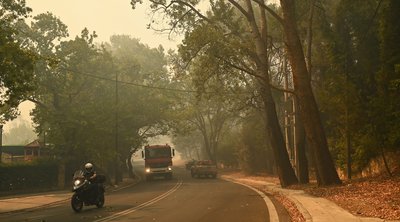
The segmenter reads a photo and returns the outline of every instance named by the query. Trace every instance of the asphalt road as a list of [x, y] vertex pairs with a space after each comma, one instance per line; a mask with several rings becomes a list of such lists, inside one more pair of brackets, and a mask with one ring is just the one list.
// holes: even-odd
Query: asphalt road
[[[220, 179], [202, 178], [191, 178], [189, 172], [181, 168], [175, 170], [174, 178], [170, 180], [165, 180], [160, 178], [150, 182], [142, 182], [133, 186], [111, 193], [106, 193], [105, 207], [98, 209], [94, 206], [85, 206], [81, 213], [74, 213], [70, 206], [70, 202], [65, 202], [58, 205], [42, 209], [38, 209], [28, 212], [22, 212], [4, 215], [0, 215], [0, 221], [49, 222], [94, 221], [98, 222], [105, 221], [155, 221], [176, 222], [201, 221], [214, 222], [227, 221], [232, 222], [239, 221], [254, 222], [269, 221], [269, 215], [266, 204], [262, 197], [255, 191], [244, 186]], [[280, 221], [288, 221], [287, 213], [279, 206], [277, 206]]]

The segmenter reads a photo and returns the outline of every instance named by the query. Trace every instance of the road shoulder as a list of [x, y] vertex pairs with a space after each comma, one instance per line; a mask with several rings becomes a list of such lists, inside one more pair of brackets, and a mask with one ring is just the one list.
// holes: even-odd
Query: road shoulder
[[[292, 221], [359, 221], [371, 221], [376, 222], [385, 220], [377, 218], [358, 217], [350, 213], [328, 199], [313, 196], [304, 192], [303, 190], [285, 189], [281, 188], [275, 181], [269, 181], [265, 178], [260, 177], [256, 178], [252, 177], [247, 177], [242, 174], [223, 174], [222, 177], [252, 186], [274, 197], [285, 206], [289, 213]], [[295, 211], [301, 212], [296, 215]], [[290, 210], [290, 205], [294, 206]], [[284, 202], [292, 202], [289, 204]]]

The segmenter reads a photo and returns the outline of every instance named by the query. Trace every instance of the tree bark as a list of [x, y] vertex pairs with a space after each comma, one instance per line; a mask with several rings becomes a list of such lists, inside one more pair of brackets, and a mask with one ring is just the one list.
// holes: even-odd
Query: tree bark
[[132, 161], [131, 161], [133, 153], [131, 151], [128, 156], [127, 161], [128, 171], [129, 177], [134, 179], [136, 176], [134, 172], [133, 165], [132, 166]]
[[309, 72], [308, 72], [302, 47], [297, 29], [294, 6], [295, 2], [292, 0], [280, 0], [283, 13], [283, 23], [289, 58], [293, 72], [294, 89], [299, 101], [299, 110], [306, 134], [307, 142], [315, 158], [318, 176], [319, 180], [317, 184], [322, 185], [340, 184], [341, 182], [336, 171], [331, 155], [329, 151], [326, 138], [315, 99], [312, 91]]
[[261, 31], [258, 27], [255, 18], [252, 4], [250, 0], [246, 1], [248, 11], [247, 18], [252, 30], [252, 34], [255, 41], [256, 52], [258, 59], [256, 62], [257, 68], [257, 74], [264, 77], [264, 79], [259, 79], [262, 97], [264, 105], [264, 109], [266, 120], [266, 133], [274, 154], [275, 163], [277, 167], [277, 171], [280, 181], [282, 187], [288, 186], [297, 183], [298, 181], [289, 159], [280, 125], [279, 124], [275, 103], [272, 96], [271, 88], [269, 82], [269, 70], [266, 31], [266, 17], [262, 9], [261, 12], [262, 17], [261, 24]]
[[381, 147], [381, 153], [383, 160], [385, 168], [390, 178], [391, 176], [392, 178], [392, 174], [388, 163], [385, 155], [384, 149], [385, 148]]
[[299, 113], [297, 112], [298, 108], [298, 104], [295, 98], [294, 104], [295, 110], [295, 133], [296, 137], [295, 138], [296, 160], [296, 168], [297, 176], [299, 180], [299, 183], [304, 184], [310, 183], [309, 182], [309, 178], [308, 161], [306, 155], [306, 144], [304, 127], [299, 117]]
[[314, 10], [314, 6], [315, 0], [311, 0], [310, 4], [309, 17], [308, 25], [307, 30], [307, 65], [308, 71], [310, 75], [310, 79], [312, 79], [311, 72], [312, 74], [312, 44], [313, 34], [312, 29]]
[[297, 178], [290, 162], [288, 153], [286, 149], [284, 140], [282, 132], [279, 123], [277, 115], [274, 100], [273, 102], [271, 91], [267, 89], [263, 88], [262, 93], [263, 101], [265, 105], [266, 129], [266, 134], [272, 148], [278, 176], [279, 176], [281, 186], [284, 187], [294, 184], [299, 183]]

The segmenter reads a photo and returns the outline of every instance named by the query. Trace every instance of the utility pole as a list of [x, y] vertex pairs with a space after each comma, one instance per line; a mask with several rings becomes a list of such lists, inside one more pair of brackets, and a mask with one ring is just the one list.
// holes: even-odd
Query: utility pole
[[[351, 144], [351, 137], [350, 120], [349, 115], [350, 109], [349, 111], [350, 99], [349, 95], [350, 93], [350, 88], [349, 76], [351, 71], [350, 69], [352, 66], [352, 60], [349, 53], [351, 50], [351, 46], [348, 44], [346, 44], [346, 52], [344, 56], [344, 65], [343, 69], [344, 69], [345, 84], [344, 107], [345, 116], [344, 125], [345, 123], [344, 130], [345, 130], [344, 135], [346, 147], [345, 146], [347, 153], [347, 179], [351, 180], [352, 174], [352, 160], [351, 151], [352, 153]], [[348, 21], [345, 18], [346, 22]]]
[[346, 142], [347, 158], [347, 178], [350, 180], [352, 177], [352, 158], [351, 154], [352, 150], [351, 143], [351, 134], [349, 124], [350, 126], [349, 117], [349, 90], [349, 76], [347, 59], [347, 55], [346, 54], [345, 65], [345, 85], [346, 89], [345, 102], [345, 138]]
[[[44, 152], [46, 152], [46, 130], [44, 130], [43, 133], [43, 144]], [[39, 157], [41, 155], [39, 151]], [[39, 150], [41, 147], [42, 146], [39, 146]]]
[[[291, 121], [290, 119], [291, 111], [288, 105], [289, 101], [289, 93], [286, 91], [284, 93], [284, 128], [285, 136], [286, 148], [289, 155], [289, 157], [293, 165], [293, 159], [295, 159], [294, 157], [293, 150], [291, 146]], [[288, 90], [289, 86], [288, 74], [286, 60], [284, 57], [283, 63], [284, 81], [284, 90]]]
[[118, 97], [118, 73], [116, 73], [115, 88], [116, 92], [115, 90], [115, 150], [116, 154], [115, 159], [116, 157], [115, 166], [115, 184], [118, 185], [119, 181], [119, 169], [118, 144], [118, 104], [119, 106]]
[[292, 101], [292, 120], [293, 128], [292, 126], [293, 138], [292, 136], [293, 142], [292, 141], [293, 147], [293, 155], [294, 155], [293, 159], [295, 167], [295, 171], [297, 174], [299, 180], [299, 156], [298, 149], [296, 141], [298, 140], [297, 136], [298, 136], [296, 132], [297, 132], [297, 127], [295, 126], [299, 123], [297, 123], [297, 118], [296, 111], [297, 113], [296, 105], [297, 105], [295, 96], [293, 95], [290, 97], [292, 98], [291, 103]]

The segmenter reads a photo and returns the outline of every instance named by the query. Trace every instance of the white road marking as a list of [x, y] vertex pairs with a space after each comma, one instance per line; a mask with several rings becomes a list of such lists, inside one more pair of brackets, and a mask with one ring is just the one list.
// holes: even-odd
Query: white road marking
[[136, 185], [136, 183], [134, 183], [124, 186], [113, 189], [112, 192], [114, 192], [130, 187]]
[[235, 181], [229, 179], [223, 178], [224, 179], [231, 182], [241, 185], [245, 186], [253, 190], [259, 194], [263, 199], [265, 202], [266, 203], [270, 218], [269, 222], [279, 222], [279, 217], [276, 209], [274, 205], [268, 196], [267, 196], [262, 192], [257, 189], [250, 186], [246, 184], [245, 184]]
[[127, 215], [145, 207], [149, 206], [163, 199], [171, 194], [177, 190], [182, 185], [182, 181], [179, 181], [173, 188], [166, 192], [156, 197], [149, 201], [143, 203], [139, 205], [120, 212], [116, 213], [112, 215], [95, 221], [96, 222], [111, 221], [117, 218]]

